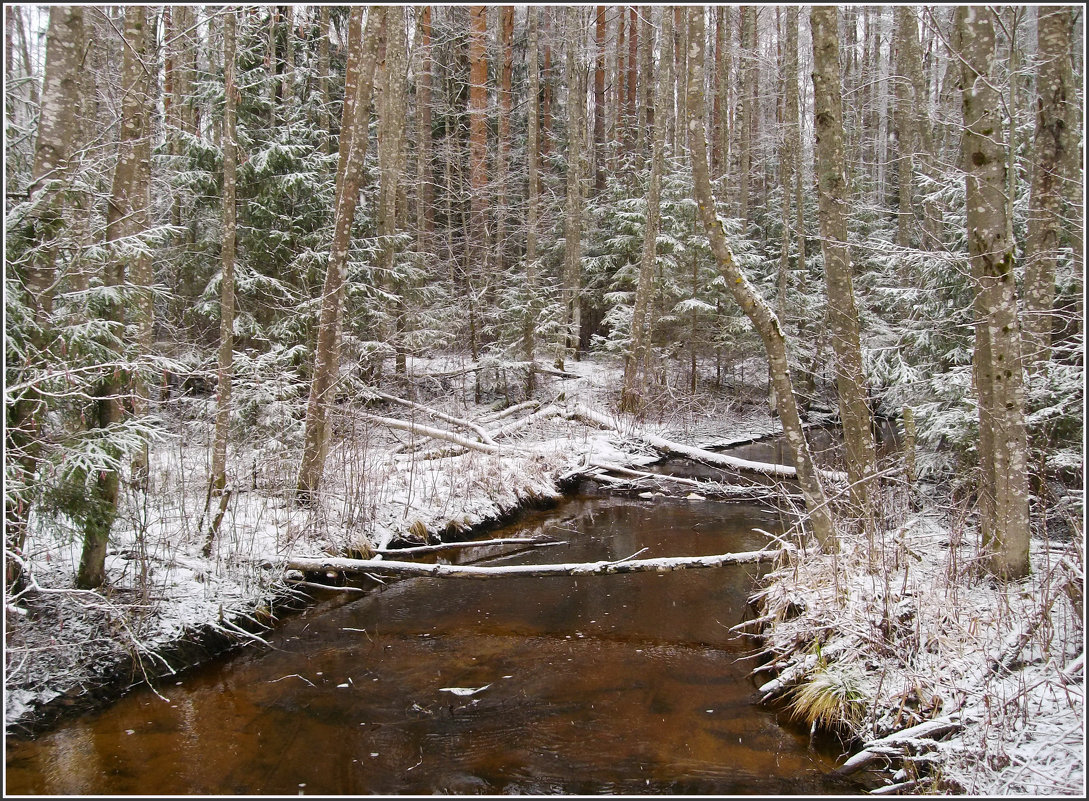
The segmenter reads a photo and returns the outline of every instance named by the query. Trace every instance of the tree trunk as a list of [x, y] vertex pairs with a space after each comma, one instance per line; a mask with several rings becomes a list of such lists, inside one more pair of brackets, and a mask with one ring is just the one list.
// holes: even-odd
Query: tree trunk
[[637, 95], [639, 54], [638, 49], [639, 33], [638, 12], [636, 6], [630, 6], [629, 11], [628, 40], [628, 57], [627, 61], [628, 77], [626, 88], [625, 135], [625, 142], [628, 150], [632, 152], [636, 143], [636, 134], [635, 127], [637, 123], [636, 102]]
[[622, 7], [617, 7], [618, 11], [616, 50], [616, 76], [615, 80], [616, 96], [614, 111], [613, 146], [617, 154], [615, 171], [622, 169], [624, 149], [623, 144], [625, 133], [624, 107], [626, 103], [628, 70], [627, 69], [627, 49], [626, 45], [627, 31], [627, 15]]
[[1061, 230], [1063, 167], [1069, 148], [1074, 144], [1065, 123], [1065, 105], [1073, 101], [1070, 55], [1070, 32], [1068, 12], [1064, 7], [1036, 7], [1038, 43], [1036, 89], [1036, 120], [1033, 151], [1034, 156], [1030, 199], [1022, 323], [1026, 363], [1032, 369], [1037, 369], [1050, 358], [1053, 307], [1055, 294], [1055, 265]]
[[388, 317], [383, 320], [379, 337], [381, 341], [393, 344], [396, 352], [396, 373], [403, 374], [406, 369], [406, 355], [400, 335], [404, 322], [404, 297], [405, 287], [397, 272], [397, 248], [393, 240], [397, 233], [402, 154], [406, 119], [404, 98], [405, 64], [407, 57], [404, 22], [404, 10], [402, 6], [389, 6], [385, 13], [385, 59], [382, 94], [379, 109], [379, 153], [380, 179], [377, 230], [380, 245], [379, 272], [381, 283], [391, 298]]
[[850, 496], [854, 514], [862, 519], [868, 533], [873, 531], [873, 505], [871, 500], [875, 493], [876, 454], [859, 338], [859, 322], [853, 294], [851, 261], [847, 233], [846, 209], [850, 199], [845, 179], [844, 142], [838, 37], [838, 9], [831, 5], [812, 9], [811, 19], [814, 59], [814, 111], [816, 135], [816, 163], [820, 224], [828, 308], [827, 317], [830, 329], [840, 413], [846, 449], [847, 469], [851, 485]]
[[710, 556], [670, 557], [637, 560], [633, 559], [584, 563], [509, 565], [488, 566], [439, 564], [401, 561], [386, 559], [363, 560], [344, 558], [288, 558], [285, 569], [316, 573], [335, 571], [357, 573], [371, 573], [407, 577], [491, 579], [496, 578], [604, 575], [652, 572], [662, 573], [685, 569], [714, 568], [738, 564], [748, 564], [773, 561], [781, 556], [781, 550], [730, 553]]
[[528, 8], [528, 65], [529, 95], [527, 117], [527, 212], [525, 261], [526, 265], [526, 298], [523, 316], [523, 349], [525, 357], [529, 364], [526, 382], [526, 397], [531, 399], [535, 386], [535, 338], [537, 277], [538, 161], [539, 157], [538, 138], [538, 103], [539, 91], [538, 68], [538, 36], [537, 7]]
[[747, 224], [750, 219], [750, 201], [752, 178], [752, 152], [755, 129], [754, 121], [756, 82], [756, 9], [750, 5], [740, 7], [742, 58], [739, 68], [743, 77], [741, 99], [741, 119], [738, 124], [741, 129], [739, 183], [739, 215]]
[[330, 13], [329, 6], [323, 5], [320, 7], [318, 28], [317, 81], [319, 98], [318, 127], [323, 145], [321, 149], [326, 152], [330, 152], [331, 139], [330, 132], [330, 115], [328, 110], [330, 102], [329, 91], [329, 74], [330, 70], [329, 47], [329, 35]]
[[1029, 573], [1028, 471], [1021, 352], [1014, 279], [1014, 248], [1006, 215], [1006, 156], [1001, 142], [1000, 101], [995, 86], [995, 36], [991, 11], [962, 5], [955, 10], [955, 48], [960, 61], [963, 117], [962, 151], [965, 180], [968, 243], [975, 292], [976, 346], [973, 360], [979, 404], [981, 486], [980, 491], [981, 530], [984, 545], [991, 554], [991, 567], [998, 576], [1013, 580]]
[[653, 7], [646, 7], [642, 10], [641, 31], [640, 65], [639, 72], [641, 76], [639, 91], [640, 106], [639, 110], [637, 151], [639, 155], [639, 169], [643, 168], [650, 148], [648, 144], [651, 137], [654, 124], [654, 95], [656, 82], [653, 70], [655, 41], [654, 36], [654, 27], [651, 20]]
[[361, 35], [363, 8], [357, 6], [352, 8], [349, 26], [349, 58], [341, 130], [341, 156], [333, 237], [323, 290], [312, 381], [307, 406], [303, 453], [296, 488], [298, 500], [306, 502], [312, 501], [319, 487], [324, 467], [327, 443], [326, 422], [328, 408], [333, 398], [339, 365], [340, 328], [347, 273], [347, 262], [351, 227], [358, 201], [368, 137], [367, 132], [380, 31], [384, 8], [375, 6], [368, 10], [365, 34]]
[[[107, 208], [106, 241], [111, 242], [139, 233], [141, 221], [146, 221], [146, 207], [140, 197], [142, 184], [140, 159], [142, 151], [140, 143], [147, 135], [149, 111], [146, 107], [146, 64], [142, 63], [147, 51], [147, 8], [140, 6], [130, 6], [125, 9], [124, 30], [123, 82], [132, 89], [124, 95], [121, 108], [120, 150], [113, 177], [110, 201]], [[105, 579], [105, 558], [109, 533], [116, 515], [120, 477], [116, 469], [102, 469], [93, 480], [84, 525], [84, 542], [76, 578], [76, 587], [87, 589], [100, 587]], [[103, 429], [122, 420], [124, 412], [122, 404], [123, 378], [116, 370], [103, 379], [97, 387], [93, 425]], [[106, 264], [102, 280], [106, 287], [119, 287], [125, 284], [126, 264], [115, 254]], [[124, 306], [115, 295], [107, 303], [103, 313], [104, 320], [119, 324], [124, 321]], [[109, 446], [110, 455], [116, 459], [121, 455], [114, 446]]]
[[229, 432], [233, 354], [234, 294], [234, 270], [236, 239], [236, 168], [237, 161], [236, 108], [238, 94], [235, 64], [237, 13], [229, 9], [223, 12], [223, 32], [224, 84], [225, 102], [223, 120], [223, 179], [220, 314], [220, 337], [217, 376], [217, 399], [211, 471], [212, 496], [221, 494], [227, 485], [226, 467]]
[[[636, 385], [639, 368], [645, 363], [648, 335], [646, 324], [647, 310], [652, 292], [652, 285], [656, 264], [656, 246], [659, 226], [661, 180], [664, 164], [665, 114], [656, 116], [653, 137], [651, 170], [640, 272], [634, 303], [631, 332], [631, 344], [624, 361], [624, 380], [620, 404], [621, 412], [639, 412], [643, 402], [641, 387]], [[662, 49], [659, 62], [655, 106], [661, 109], [666, 101], [673, 81], [669, 66], [673, 55], [668, 51], [672, 42], [672, 14], [666, 13], [662, 15], [661, 32]]]
[[756, 328], [764, 342], [768, 354], [769, 368], [778, 399], [778, 409], [785, 436], [797, 467], [797, 475], [806, 503], [810, 524], [823, 550], [832, 551], [838, 547], [834, 526], [821, 483], [805, 438], [789, 374], [785, 339], [779, 322], [771, 308], [736, 265], [721, 222], [718, 217], [707, 165], [704, 86], [704, 8], [691, 6], [688, 13], [690, 53], [688, 61], [688, 126], [697, 145], [690, 150], [696, 198], [701, 218], [708, 233], [712, 251], [720, 269], [737, 302]]
[[488, 71], [486, 50], [487, 28], [487, 6], [472, 6], [469, 11], [472, 24], [469, 45], [470, 74], [469, 107], [470, 224], [467, 232], [468, 244], [466, 271], [466, 286], [470, 320], [470, 343], [473, 359], [477, 360], [479, 348], [479, 321], [480, 311], [477, 294], [479, 280], [487, 274], [486, 260], [487, 214], [489, 206], [486, 195], [487, 183], [487, 75]]
[[595, 170], [594, 193], [599, 195], [605, 188], [605, 154], [604, 150], [605, 122], [604, 98], [605, 94], [605, 60], [606, 6], [596, 6], [595, 33], [596, 59], [594, 81], [594, 107], [593, 152]]
[[580, 292], [581, 284], [581, 255], [582, 219], [581, 168], [583, 145], [583, 130], [582, 113], [584, 105], [580, 76], [581, 70], [577, 57], [577, 44], [580, 40], [579, 9], [575, 6], [568, 6], [566, 17], [566, 64], [568, 83], [568, 133], [566, 193], [564, 264], [563, 283], [564, 321], [563, 337], [561, 353], [571, 352], [576, 355], [580, 344], [581, 316]]
[[[57, 280], [55, 262], [57, 246], [55, 241], [64, 223], [60, 190], [67, 180], [79, 127], [76, 111], [80, 108], [80, 60], [85, 38], [82, 6], [53, 6], [49, 12], [49, 26], [46, 38], [45, 73], [32, 177], [27, 196], [36, 207], [28, 221], [27, 239], [36, 244], [38, 252], [31, 257], [25, 284], [29, 306], [39, 332], [35, 350], [45, 352], [48, 343], [39, 340], [52, 328], [51, 316], [54, 287]], [[22, 484], [33, 484], [39, 462], [41, 427], [46, 408], [37, 392], [32, 389], [8, 406], [5, 431], [6, 456]], [[24, 548], [30, 500], [21, 494], [5, 492], [6, 547], [19, 556]], [[6, 561], [5, 574], [8, 587], [20, 578], [18, 562]], [[9, 51], [11, 24], [23, 25], [17, 8], [4, 9], [9, 25]]]
[[501, 274], [506, 272], [506, 246], [507, 186], [510, 164], [512, 97], [514, 6], [502, 6], [500, 10], [500, 36], [502, 48], [502, 66], [500, 83], [496, 167], [497, 196], [496, 201], [496, 233], [495, 240], [496, 268]]

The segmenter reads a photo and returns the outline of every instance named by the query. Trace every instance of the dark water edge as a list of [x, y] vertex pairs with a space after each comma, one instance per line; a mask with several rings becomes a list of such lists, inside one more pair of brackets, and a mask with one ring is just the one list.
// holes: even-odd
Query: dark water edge
[[[28, 743], [8, 742], [7, 791], [15, 793], [265, 793], [712, 794], [858, 793], [862, 784], [830, 778], [841, 749], [826, 742], [811, 748], [805, 731], [779, 725], [774, 712], [756, 706], [746, 645], [726, 630], [744, 616], [755, 568], [572, 579], [513, 579], [487, 582], [427, 580], [397, 582], [360, 600], [323, 602], [284, 621], [270, 640], [274, 649], [246, 649], [190, 671], [176, 688], [162, 687], [169, 704], [142, 690]], [[750, 526], [775, 527], [774, 513], [736, 504], [621, 500], [580, 496], [561, 503], [555, 510], [528, 512], [517, 533], [567, 534], [573, 545], [528, 552], [504, 561], [577, 561], [625, 557], [645, 546], [653, 556], [749, 549], [764, 542]], [[481, 689], [460, 697], [450, 689]]]

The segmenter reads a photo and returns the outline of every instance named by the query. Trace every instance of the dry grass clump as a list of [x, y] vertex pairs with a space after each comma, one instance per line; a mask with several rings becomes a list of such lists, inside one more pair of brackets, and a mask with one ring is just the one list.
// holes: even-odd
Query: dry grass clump
[[[765, 628], [762, 654], [771, 658], [753, 672], [765, 681], [760, 688], [764, 700], [785, 699], [792, 714], [815, 728], [838, 732], [867, 750], [856, 767], [873, 763], [899, 767], [898, 789], [954, 791], [983, 794], [1036, 793], [1079, 795], [1084, 781], [1084, 621], [1082, 608], [1084, 565], [1080, 534], [1065, 544], [1033, 540], [1031, 577], [1005, 586], [987, 574], [985, 553], [959, 516], [927, 512], [908, 515], [898, 527], [873, 536], [872, 544], [861, 534], [843, 533], [839, 554], [825, 554], [813, 549], [786, 553], [754, 598]], [[897, 733], [918, 725], [922, 734], [900, 740]]]

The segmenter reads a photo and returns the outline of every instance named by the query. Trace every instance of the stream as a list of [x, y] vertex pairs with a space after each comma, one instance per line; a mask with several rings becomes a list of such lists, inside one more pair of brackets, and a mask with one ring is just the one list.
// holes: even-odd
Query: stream
[[[759, 566], [743, 565], [716, 569], [585, 577], [511, 578], [488, 581], [426, 578], [392, 582], [363, 596], [337, 595], [283, 620], [264, 645], [239, 649], [159, 686], [167, 702], [142, 687], [102, 710], [72, 720], [34, 740], [7, 742], [6, 791], [15, 794], [662, 794], [857, 794], [860, 784], [830, 776], [840, 757], [838, 745], [810, 742], [807, 732], [779, 713], [756, 706], [751, 641], [727, 631], [742, 619]], [[612, 559], [711, 554], [760, 549], [768, 538], [753, 530], [782, 531], [777, 512], [756, 505], [676, 498], [625, 498], [584, 491], [545, 511], [531, 511], [488, 537], [549, 535], [566, 543], [511, 553], [495, 546], [462, 551], [459, 560], [500, 564], [568, 562]]]

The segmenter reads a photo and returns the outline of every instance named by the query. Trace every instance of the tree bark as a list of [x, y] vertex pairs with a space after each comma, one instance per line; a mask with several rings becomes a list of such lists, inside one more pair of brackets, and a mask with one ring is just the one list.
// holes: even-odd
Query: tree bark
[[466, 285], [470, 330], [470, 346], [474, 362], [478, 357], [480, 340], [479, 330], [478, 282], [489, 273], [485, 262], [487, 258], [487, 211], [489, 206], [486, 195], [488, 181], [487, 164], [487, 78], [488, 71], [486, 50], [487, 22], [487, 6], [471, 6], [470, 10], [471, 26], [469, 45], [470, 77], [469, 100], [469, 163], [470, 185], [470, 224], [467, 233], [469, 246], [466, 269]]
[[333, 237], [323, 290], [312, 381], [307, 406], [303, 454], [296, 486], [297, 498], [304, 502], [312, 501], [319, 487], [324, 467], [327, 443], [326, 420], [338, 374], [341, 317], [347, 276], [347, 261], [351, 227], [358, 201], [368, 137], [367, 131], [383, 8], [375, 6], [368, 10], [365, 34], [361, 35], [363, 8], [357, 6], [352, 9], [349, 26], [349, 66], [341, 126], [341, 154]]
[[502, 55], [499, 98], [499, 109], [496, 162], [496, 181], [497, 187], [496, 210], [496, 235], [495, 240], [496, 266], [499, 272], [505, 274], [507, 264], [506, 257], [506, 228], [508, 212], [507, 185], [510, 168], [512, 96], [514, 6], [502, 6], [500, 10], [500, 34]]
[[1067, 8], [1042, 6], [1035, 9], [1037, 19], [1038, 63], [1036, 82], [1036, 117], [1033, 152], [1034, 156], [1030, 195], [1022, 328], [1026, 362], [1030, 369], [1037, 369], [1050, 358], [1055, 282], [1056, 252], [1059, 246], [1061, 228], [1063, 169], [1068, 149], [1074, 144], [1066, 125], [1066, 104], [1073, 101], [1072, 72], [1070, 61], [1070, 29]]
[[605, 154], [604, 150], [605, 128], [605, 58], [606, 6], [598, 5], [596, 9], [595, 26], [595, 36], [596, 58], [594, 80], [594, 105], [593, 150], [595, 172], [594, 189], [595, 195], [605, 190]]
[[[56, 282], [56, 239], [63, 225], [63, 206], [60, 190], [67, 182], [79, 127], [75, 112], [80, 106], [80, 58], [84, 40], [83, 8], [79, 6], [53, 6], [49, 13], [49, 26], [46, 37], [45, 72], [32, 178], [27, 195], [36, 208], [29, 216], [27, 238], [36, 244], [38, 252], [31, 257], [25, 283], [28, 304], [37, 328], [35, 349], [41, 354], [48, 347], [44, 339], [52, 326], [53, 293]], [[47, 409], [37, 392], [30, 389], [14, 402], [9, 402], [5, 430], [6, 456], [20, 483], [32, 485], [39, 465], [42, 421]], [[25, 545], [30, 499], [21, 493], [5, 492], [5, 544], [15, 555], [21, 555]], [[9, 57], [12, 48], [11, 25], [23, 26], [18, 8], [6, 9]], [[21, 576], [20, 565], [13, 560], [5, 562], [6, 583], [11, 587]]]
[[785, 338], [779, 322], [767, 301], [761, 297], [735, 263], [721, 222], [717, 215], [706, 156], [706, 126], [704, 122], [704, 8], [691, 6], [688, 13], [690, 53], [688, 61], [688, 126], [697, 145], [690, 150], [696, 198], [700, 215], [709, 237], [712, 251], [720, 269], [737, 302], [760, 334], [768, 354], [770, 376], [776, 390], [778, 409], [786, 440], [794, 458], [811, 525], [822, 549], [834, 552], [838, 547], [833, 521], [803, 430], [789, 373]]
[[[140, 6], [130, 6], [125, 9], [124, 30], [123, 82], [132, 89], [122, 99], [120, 152], [113, 176], [110, 200], [107, 207], [106, 240], [110, 242], [139, 233], [141, 223], [146, 223], [146, 207], [139, 196], [142, 185], [141, 140], [147, 136], [148, 110], [146, 106], [146, 66], [143, 62], [147, 49], [147, 8]], [[84, 542], [76, 578], [76, 587], [91, 590], [105, 582], [105, 559], [109, 533], [116, 516], [120, 477], [117, 469], [102, 469], [91, 483], [91, 494], [84, 523]], [[95, 413], [91, 424], [104, 429], [122, 420], [124, 413], [122, 404], [123, 378], [116, 370], [104, 378], [96, 389]], [[103, 284], [109, 287], [122, 287], [125, 282], [126, 264], [115, 254], [103, 270]], [[103, 312], [103, 319], [119, 325], [124, 321], [124, 307], [119, 297], [111, 296]], [[107, 446], [112, 457], [121, 457], [115, 446]]]
[[227, 485], [226, 467], [229, 432], [233, 354], [234, 294], [234, 268], [236, 244], [236, 166], [237, 162], [236, 109], [237, 97], [235, 53], [236, 45], [237, 13], [232, 9], [226, 9], [222, 15], [224, 38], [223, 50], [225, 102], [223, 120], [223, 187], [220, 307], [220, 337], [217, 374], [217, 399], [211, 471], [212, 496], [221, 494]]
[[539, 91], [538, 68], [538, 32], [537, 7], [528, 8], [528, 60], [529, 98], [527, 117], [527, 213], [525, 266], [526, 272], [526, 298], [523, 315], [523, 327], [522, 338], [525, 357], [529, 364], [526, 381], [526, 397], [531, 398], [535, 388], [535, 338], [537, 278], [538, 163], [539, 156], [538, 139], [538, 101]]
[[991, 570], [1004, 579], [1017, 579], [1029, 573], [1028, 471], [1020, 336], [1014, 280], [1014, 248], [1006, 215], [1006, 155], [1001, 141], [1000, 102], [995, 86], [995, 34], [990, 9], [960, 6], [956, 8], [954, 45], [960, 61], [963, 120], [962, 144], [969, 253], [975, 290], [976, 344], [974, 356], [975, 378], [979, 401], [980, 444], [978, 450], [982, 475], [980, 489], [981, 532], [985, 548], [991, 553]]
[[[641, 387], [637, 386], [638, 370], [645, 361], [649, 335], [646, 326], [647, 309], [652, 293], [652, 285], [657, 259], [657, 238], [659, 229], [661, 180], [664, 164], [665, 115], [658, 115], [655, 121], [652, 146], [652, 160], [641, 263], [633, 310], [631, 332], [631, 344], [624, 361], [624, 379], [620, 405], [621, 411], [636, 412], [641, 409], [643, 401]], [[673, 80], [669, 67], [673, 55], [668, 51], [672, 42], [672, 25], [671, 14], [667, 13], [662, 15], [661, 32], [662, 49], [659, 64], [655, 104], [659, 109], [664, 105]]]
[[814, 7], [811, 14], [814, 61], [814, 106], [819, 210], [828, 308], [827, 317], [831, 335], [840, 414], [843, 429], [853, 513], [864, 521], [867, 532], [873, 532], [873, 497], [877, 488], [873, 483], [876, 472], [876, 454], [861, 351], [858, 315], [853, 293], [851, 260], [848, 242], [846, 208], [850, 200], [845, 175], [844, 138], [838, 38], [838, 8], [833, 6]]
[[581, 70], [577, 55], [577, 45], [580, 40], [579, 9], [575, 6], [568, 6], [566, 17], [566, 64], [568, 84], [568, 134], [566, 192], [564, 264], [563, 283], [564, 323], [562, 349], [564, 355], [569, 352], [577, 356], [580, 345], [581, 319], [581, 275], [582, 201], [581, 184], [583, 141], [583, 119], [584, 99], [582, 91]]
[[396, 353], [395, 371], [403, 375], [406, 368], [406, 355], [401, 335], [404, 324], [405, 307], [403, 294], [406, 288], [397, 271], [397, 248], [393, 240], [397, 233], [397, 226], [401, 180], [401, 164], [406, 118], [404, 97], [405, 63], [407, 57], [404, 24], [404, 9], [400, 6], [389, 6], [385, 13], [385, 60], [381, 101], [379, 105], [379, 153], [380, 179], [377, 230], [380, 248], [378, 263], [381, 284], [390, 297], [389, 316], [382, 321], [380, 338], [383, 342], [392, 343]]

